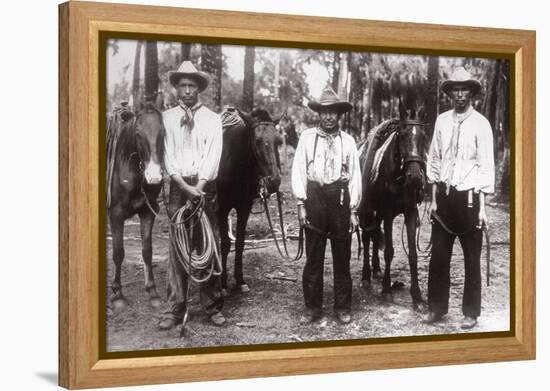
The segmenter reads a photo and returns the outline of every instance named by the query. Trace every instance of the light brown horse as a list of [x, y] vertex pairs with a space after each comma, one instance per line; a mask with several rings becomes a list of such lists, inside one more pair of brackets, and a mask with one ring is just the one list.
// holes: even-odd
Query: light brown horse
[[152, 230], [155, 218], [159, 208], [157, 201], [162, 185], [161, 165], [163, 161], [164, 149], [164, 136], [165, 132], [161, 112], [151, 103], [146, 103], [136, 115], [128, 111], [124, 112], [117, 121], [111, 121], [115, 128], [108, 130], [118, 132], [112, 175], [110, 183], [110, 202], [107, 210], [112, 236], [112, 255], [115, 266], [115, 276], [111, 285], [112, 293], [111, 300], [115, 309], [124, 308], [128, 303], [122, 292], [121, 277], [121, 268], [125, 253], [123, 240], [124, 232], [124, 222], [136, 214], [139, 216], [145, 277], [145, 288], [149, 295], [151, 306], [158, 307], [161, 303], [160, 298], [157, 292], [153, 274], [152, 261]]

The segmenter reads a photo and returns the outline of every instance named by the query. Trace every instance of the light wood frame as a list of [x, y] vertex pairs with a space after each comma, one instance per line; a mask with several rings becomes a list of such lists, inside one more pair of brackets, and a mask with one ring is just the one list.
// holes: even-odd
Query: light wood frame
[[[83, 388], [301, 374], [514, 360], [535, 359], [535, 32], [529, 31], [312, 17], [82, 2], [69, 2], [59, 6], [59, 323], [59, 384], [68, 388]], [[389, 50], [396, 53], [413, 52], [432, 53], [434, 49], [452, 52], [509, 57], [514, 65], [511, 69], [513, 166], [512, 175], [513, 224], [511, 228], [513, 267], [511, 277], [513, 330], [505, 337], [481, 337], [473, 339], [393, 342], [354, 346], [314, 347], [220, 353], [200, 353], [188, 355], [134, 358], [100, 359], [99, 352], [99, 275], [99, 241], [99, 185], [100, 156], [98, 140], [99, 119], [98, 94], [98, 39], [100, 31], [111, 31], [281, 42], [294, 42], [303, 45], [342, 45]]]

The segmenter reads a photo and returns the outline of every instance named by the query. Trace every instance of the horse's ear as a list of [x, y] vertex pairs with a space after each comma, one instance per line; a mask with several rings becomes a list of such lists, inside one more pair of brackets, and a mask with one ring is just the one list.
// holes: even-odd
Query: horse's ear
[[154, 102], [155, 106], [157, 109], [162, 111], [164, 104], [164, 95], [162, 92], [158, 91], [157, 90], [156, 98]]
[[399, 100], [399, 106], [398, 104], [400, 119], [401, 120], [403, 121], [407, 119], [407, 111], [403, 103], [402, 97], [400, 95]]
[[422, 106], [419, 110], [418, 112], [418, 116], [417, 117], [419, 121], [423, 123], [426, 122], [427, 115], [427, 111], [425, 107], [426, 106]]
[[275, 125], [279, 124], [280, 120], [285, 116], [285, 112], [283, 112], [283, 113], [273, 118], [273, 122]]
[[248, 127], [254, 123], [254, 120], [252, 116], [248, 113], [239, 109], [237, 110], [240, 116], [243, 120]]

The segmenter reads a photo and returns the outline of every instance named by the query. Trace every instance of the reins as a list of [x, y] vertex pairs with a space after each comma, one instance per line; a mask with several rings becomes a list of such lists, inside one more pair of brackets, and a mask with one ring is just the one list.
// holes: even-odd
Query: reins
[[281, 248], [274, 229], [267, 201], [263, 191], [261, 191], [260, 195], [264, 208], [270, 231], [276, 245], [276, 247], [281, 257], [290, 260], [294, 261], [298, 260], [302, 257], [303, 253], [304, 245], [304, 227], [300, 227], [298, 242], [298, 249], [296, 254], [294, 257], [290, 256], [287, 245], [286, 235], [284, 225], [282, 210], [282, 203], [281, 199], [280, 192], [277, 192], [277, 200], [279, 215], [279, 220], [282, 238], [284, 253]]

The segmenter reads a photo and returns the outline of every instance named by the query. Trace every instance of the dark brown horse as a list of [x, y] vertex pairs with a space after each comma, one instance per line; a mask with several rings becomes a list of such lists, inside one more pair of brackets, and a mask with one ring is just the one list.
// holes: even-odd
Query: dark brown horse
[[111, 300], [115, 308], [123, 308], [128, 304], [122, 292], [121, 277], [121, 268], [125, 253], [123, 240], [124, 232], [124, 222], [136, 214], [139, 216], [145, 277], [145, 288], [149, 295], [151, 305], [157, 308], [160, 304], [160, 298], [157, 292], [153, 275], [152, 260], [152, 230], [155, 218], [159, 208], [157, 200], [162, 184], [161, 165], [163, 161], [164, 149], [164, 127], [161, 114], [152, 103], [146, 103], [136, 115], [128, 111], [122, 113], [119, 120], [111, 121], [115, 128], [110, 127], [109, 131], [117, 133], [109, 201], [108, 214], [112, 236], [113, 256], [115, 267], [115, 275], [111, 287], [113, 292]]
[[[393, 237], [393, 222], [396, 216], [403, 213], [407, 234], [408, 256], [411, 278], [410, 291], [415, 309], [419, 309], [424, 305], [418, 281], [416, 241], [415, 235], [417, 226], [418, 214], [417, 204], [423, 200], [425, 182], [425, 154], [426, 140], [423, 110], [417, 113], [414, 109], [406, 110], [400, 101], [400, 117], [398, 121], [393, 121], [388, 124], [388, 130], [378, 146], [379, 156], [379, 163], [363, 170], [363, 184], [364, 188], [360, 212], [360, 223], [363, 230], [364, 260], [362, 280], [364, 285], [370, 285], [371, 273], [369, 258], [369, 242], [373, 242], [373, 266], [375, 273], [379, 270], [378, 252], [380, 245], [378, 238], [382, 233], [379, 225], [383, 223], [385, 269], [382, 285], [382, 294], [390, 301], [392, 290], [390, 275], [391, 263], [394, 256]], [[367, 159], [362, 152], [361, 161], [366, 163]]]
[[223, 113], [223, 118], [228, 119], [224, 123], [223, 148], [217, 181], [218, 217], [221, 238], [222, 272], [222, 288], [227, 294], [227, 259], [231, 244], [228, 232], [228, 214], [234, 208], [237, 213], [237, 224], [235, 250], [234, 274], [237, 289], [243, 292], [248, 292], [249, 288], [244, 279], [242, 258], [243, 254], [245, 231], [254, 200], [258, 195], [260, 191], [266, 194], [277, 193], [281, 180], [278, 147], [281, 143], [281, 138], [275, 126], [277, 121], [273, 120], [267, 111], [260, 109], [256, 109], [249, 114], [238, 111]]

